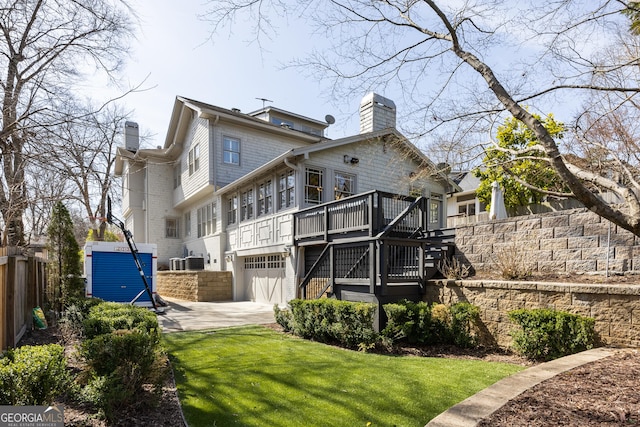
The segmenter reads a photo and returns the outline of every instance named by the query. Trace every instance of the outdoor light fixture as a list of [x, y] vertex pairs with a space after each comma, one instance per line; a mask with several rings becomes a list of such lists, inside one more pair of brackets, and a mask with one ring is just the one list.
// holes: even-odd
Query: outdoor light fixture
[[344, 163], [354, 165], [359, 163], [359, 159], [355, 157], [352, 157], [348, 155], [344, 155], [343, 158]]

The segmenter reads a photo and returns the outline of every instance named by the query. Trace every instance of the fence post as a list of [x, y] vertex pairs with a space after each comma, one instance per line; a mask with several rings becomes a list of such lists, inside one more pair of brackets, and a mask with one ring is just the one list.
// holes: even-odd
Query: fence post
[[17, 260], [15, 256], [9, 256], [7, 262], [6, 286], [5, 289], [6, 294], [5, 319], [6, 326], [5, 330], [6, 334], [5, 341], [6, 347], [15, 347], [16, 343], [15, 316], [15, 298], [16, 268], [16, 264]]

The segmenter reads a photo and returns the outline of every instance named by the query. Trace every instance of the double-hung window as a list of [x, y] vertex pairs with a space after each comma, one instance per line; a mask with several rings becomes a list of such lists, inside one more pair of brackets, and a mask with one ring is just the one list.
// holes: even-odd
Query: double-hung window
[[265, 215], [269, 214], [273, 212], [273, 208], [272, 181], [268, 179], [268, 181], [261, 183], [258, 188], [258, 203], [257, 216]]
[[165, 218], [165, 237], [168, 238], [178, 238], [179, 236], [179, 223], [178, 219], [174, 218]]
[[215, 233], [216, 229], [216, 203], [211, 203], [198, 209], [197, 213], [198, 231], [198, 237], [203, 237]]
[[237, 195], [233, 195], [228, 199], [227, 216], [227, 223], [228, 225], [235, 224], [237, 221], [238, 199]]
[[354, 195], [355, 193], [355, 175], [340, 172], [336, 172], [334, 179], [334, 199], [337, 200]]
[[285, 209], [294, 206], [295, 202], [295, 175], [293, 170], [290, 170], [280, 175], [279, 182], [278, 197], [279, 195], [278, 204], [278, 209]]
[[306, 204], [314, 205], [322, 203], [323, 199], [322, 192], [323, 194], [323, 179], [324, 171], [316, 168], [305, 168], [305, 175], [304, 200]]
[[225, 136], [223, 139], [223, 161], [225, 164], [240, 165], [240, 139]]
[[196, 144], [189, 152], [189, 159], [188, 157], [189, 165], [189, 175], [191, 175], [197, 171], [199, 170], [199, 163], [200, 151], [199, 144]]
[[253, 189], [249, 189], [241, 194], [241, 221], [248, 220], [253, 218], [253, 209], [254, 205], [253, 194]]

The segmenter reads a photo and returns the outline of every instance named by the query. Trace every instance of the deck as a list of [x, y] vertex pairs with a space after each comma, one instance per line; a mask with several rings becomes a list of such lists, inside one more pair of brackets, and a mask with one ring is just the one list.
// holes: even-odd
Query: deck
[[352, 299], [355, 294], [367, 294], [375, 297], [376, 301], [406, 298], [417, 299], [423, 292], [426, 281], [436, 274], [438, 261], [444, 256], [453, 256], [453, 235], [451, 230], [430, 229], [429, 212], [430, 199], [423, 197], [415, 198], [376, 191], [372, 191], [303, 210], [294, 214], [294, 242], [305, 254], [305, 273], [299, 277], [301, 298], [312, 299], [330, 295], [342, 299]]

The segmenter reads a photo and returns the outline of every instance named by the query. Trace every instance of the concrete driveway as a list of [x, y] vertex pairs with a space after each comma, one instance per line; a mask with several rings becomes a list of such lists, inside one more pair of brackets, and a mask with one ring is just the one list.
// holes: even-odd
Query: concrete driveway
[[248, 301], [232, 302], [192, 302], [163, 298], [170, 304], [164, 308], [165, 314], [157, 316], [161, 328], [164, 333], [207, 329], [254, 324], [263, 324], [274, 323], [273, 305]]

